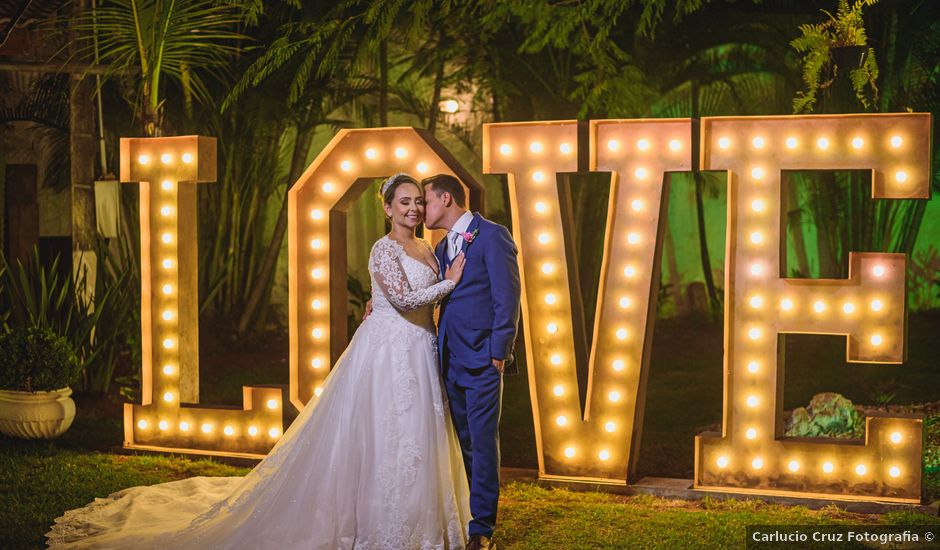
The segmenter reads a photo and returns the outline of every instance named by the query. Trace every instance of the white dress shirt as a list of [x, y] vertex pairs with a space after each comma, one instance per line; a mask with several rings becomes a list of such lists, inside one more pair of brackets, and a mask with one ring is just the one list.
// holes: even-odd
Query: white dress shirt
[[448, 246], [448, 259], [454, 259], [461, 249], [464, 241], [462, 234], [466, 232], [473, 219], [473, 214], [467, 210], [454, 224], [447, 236]]

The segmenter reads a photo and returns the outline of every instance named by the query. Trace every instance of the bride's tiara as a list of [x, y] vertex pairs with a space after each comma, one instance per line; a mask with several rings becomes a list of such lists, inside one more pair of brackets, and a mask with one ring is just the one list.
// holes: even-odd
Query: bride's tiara
[[390, 186], [393, 185], [398, 178], [403, 176], [410, 177], [405, 173], [398, 173], [394, 175], [385, 180], [381, 187], [380, 195], [384, 195]]

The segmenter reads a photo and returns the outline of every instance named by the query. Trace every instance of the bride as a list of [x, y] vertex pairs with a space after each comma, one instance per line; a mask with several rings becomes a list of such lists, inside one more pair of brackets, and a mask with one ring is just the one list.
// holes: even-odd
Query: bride
[[373, 295], [373, 313], [363, 322], [323, 385], [323, 391], [316, 406], [307, 406], [268, 455], [245, 477], [200, 477], [122, 490], [58, 517], [47, 536], [50, 548], [277, 548], [332, 549], [389, 548], [451, 549], [465, 546], [470, 515], [468, 482], [439, 374], [433, 311], [435, 304], [454, 289], [464, 270], [462, 256], [440, 277], [438, 264], [428, 243], [415, 237], [415, 230], [424, 220], [424, 191], [411, 176], [399, 174], [384, 181], [381, 192], [392, 230], [374, 244], [369, 261]]

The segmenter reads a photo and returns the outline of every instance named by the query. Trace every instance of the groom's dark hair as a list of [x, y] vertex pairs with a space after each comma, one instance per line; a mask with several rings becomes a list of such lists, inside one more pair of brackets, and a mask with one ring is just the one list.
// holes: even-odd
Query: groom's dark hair
[[466, 194], [463, 186], [456, 177], [446, 174], [438, 174], [421, 180], [422, 187], [429, 187], [439, 196], [445, 192], [449, 193], [457, 205], [461, 208], [466, 208]]

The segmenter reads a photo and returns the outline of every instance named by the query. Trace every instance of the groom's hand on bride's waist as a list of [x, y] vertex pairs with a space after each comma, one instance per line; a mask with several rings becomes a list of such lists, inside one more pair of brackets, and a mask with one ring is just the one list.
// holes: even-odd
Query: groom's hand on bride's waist
[[372, 312], [373, 307], [373, 303], [371, 297], [365, 305], [365, 309], [362, 320], [364, 321]]

